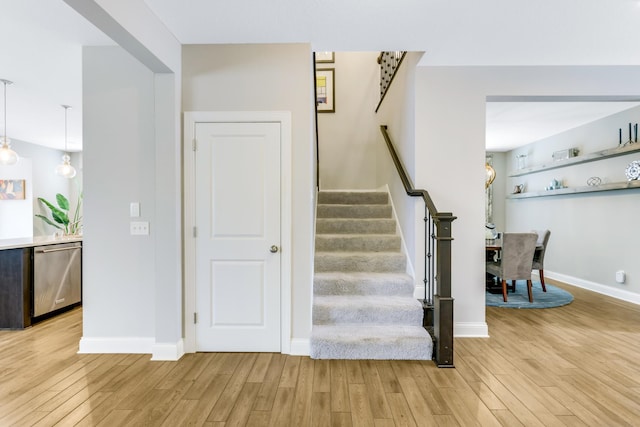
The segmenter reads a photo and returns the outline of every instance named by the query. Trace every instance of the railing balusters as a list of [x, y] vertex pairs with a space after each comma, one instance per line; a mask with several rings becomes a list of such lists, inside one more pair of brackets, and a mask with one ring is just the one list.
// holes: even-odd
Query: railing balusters
[[406, 54], [406, 51], [384, 51], [379, 54], [377, 61], [380, 66], [380, 99], [375, 111], [377, 112], [393, 80], [400, 65]]

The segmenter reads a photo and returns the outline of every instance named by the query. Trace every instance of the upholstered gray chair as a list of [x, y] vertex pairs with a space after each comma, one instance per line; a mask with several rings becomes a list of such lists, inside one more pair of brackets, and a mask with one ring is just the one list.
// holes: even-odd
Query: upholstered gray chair
[[544, 258], [546, 250], [550, 235], [550, 230], [532, 230], [538, 235], [537, 243], [537, 247], [534, 254], [533, 262], [532, 266], [532, 270], [538, 270], [542, 288], [545, 293], [546, 291], [543, 269], [544, 269]]
[[490, 261], [486, 263], [486, 271], [501, 279], [502, 285], [503, 299], [506, 303], [508, 299], [507, 292], [507, 280], [527, 280], [527, 285], [529, 301], [533, 302], [531, 275], [534, 255], [537, 239], [537, 234], [533, 233], [503, 233], [501, 255], [500, 260], [494, 262]]

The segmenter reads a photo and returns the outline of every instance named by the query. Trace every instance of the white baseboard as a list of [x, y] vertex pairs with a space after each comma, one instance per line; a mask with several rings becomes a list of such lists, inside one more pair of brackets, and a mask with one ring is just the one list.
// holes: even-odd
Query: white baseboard
[[155, 338], [143, 337], [118, 337], [100, 338], [82, 337], [79, 344], [79, 349], [78, 353], [83, 354], [113, 354], [117, 353], [134, 354], [152, 354], [155, 342]]
[[290, 355], [306, 356], [310, 356], [310, 339], [292, 339], [290, 347]]
[[454, 322], [454, 338], [489, 338], [488, 330], [488, 326], [486, 322]]
[[640, 294], [617, 288], [574, 277], [567, 275], [546, 270], [544, 271], [545, 278], [553, 279], [574, 286], [592, 291], [618, 299], [637, 304], [640, 304]]
[[[484, 322], [454, 322], [454, 338], [461, 338], [471, 337], [475, 338], [483, 338], [488, 337], [488, 325]], [[422, 301], [424, 297], [424, 286], [417, 286], [414, 290], [414, 298]]]
[[154, 344], [152, 348], [152, 354], [151, 361], [176, 361], [180, 359], [185, 353], [184, 348], [184, 340], [180, 339], [177, 343], [173, 344], [168, 343], [158, 344]]

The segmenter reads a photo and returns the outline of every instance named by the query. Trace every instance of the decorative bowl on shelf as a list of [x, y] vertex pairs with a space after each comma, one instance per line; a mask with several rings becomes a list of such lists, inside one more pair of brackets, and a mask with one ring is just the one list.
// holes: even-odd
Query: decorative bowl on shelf
[[588, 178], [587, 183], [588, 186], [596, 186], [600, 185], [602, 181], [601, 178], [597, 177], [592, 177]]
[[636, 160], [637, 161], [632, 161], [627, 167], [625, 170], [625, 174], [628, 180], [629, 181], [636, 180], [640, 179], [640, 161]]

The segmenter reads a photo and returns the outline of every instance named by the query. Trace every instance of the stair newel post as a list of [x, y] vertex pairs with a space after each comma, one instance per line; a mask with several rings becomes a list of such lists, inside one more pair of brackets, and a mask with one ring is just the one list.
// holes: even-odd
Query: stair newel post
[[434, 297], [434, 301], [435, 317], [434, 321], [435, 347], [435, 361], [438, 367], [454, 367], [454, 363], [453, 358], [454, 354], [453, 345], [454, 341], [453, 334], [453, 299], [451, 296], [451, 272], [452, 274], [451, 261], [452, 223], [456, 218], [450, 213], [439, 213], [434, 216], [436, 228], [437, 260], [436, 270], [437, 290]]

